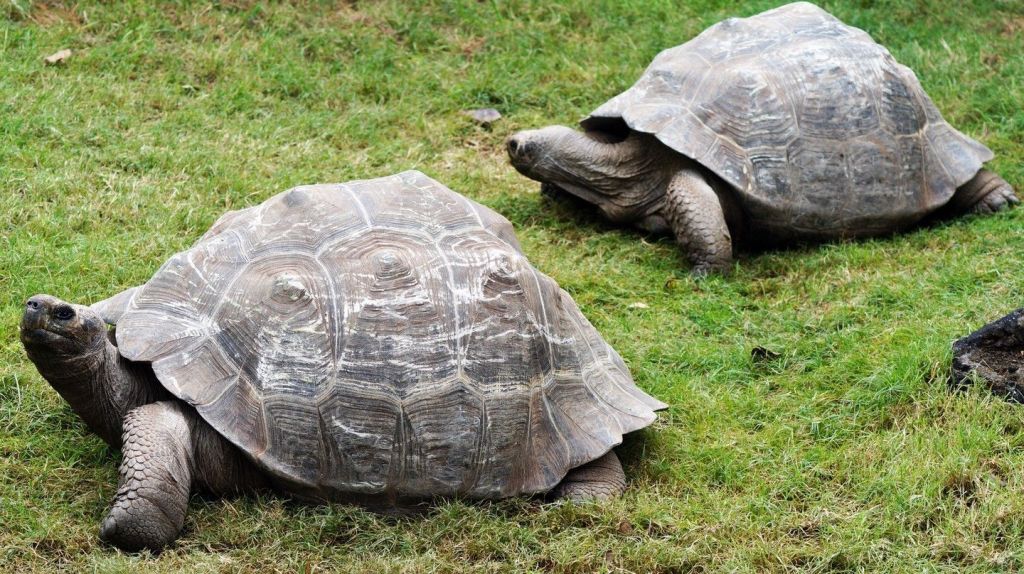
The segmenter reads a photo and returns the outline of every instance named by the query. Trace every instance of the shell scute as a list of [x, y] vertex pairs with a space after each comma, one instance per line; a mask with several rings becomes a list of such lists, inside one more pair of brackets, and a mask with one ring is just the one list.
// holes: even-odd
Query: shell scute
[[335, 358], [330, 343], [336, 330], [334, 312], [331, 305], [332, 289], [318, 262], [307, 254], [274, 253], [248, 265], [243, 276], [223, 292], [220, 304], [212, 314], [212, 321], [220, 330], [222, 340], [229, 341], [243, 377], [266, 397], [280, 394], [313, 397], [328, 384], [335, 364]]
[[392, 396], [377, 394], [353, 381], [340, 380], [338, 385], [349, 390], [343, 393], [335, 392], [325, 395], [318, 404], [327, 440], [326, 461], [320, 465], [324, 470], [324, 482], [335, 489], [364, 494], [373, 494], [385, 491], [389, 484], [401, 483], [402, 477], [401, 466], [405, 459], [404, 452], [405, 442], [403, 437], [408, 435], [401, 403]]
[[[883, 67], [878, 91], [882, 125], [884, 130], [897, 136], [917, 134], [921, 125], [927, 123], [926, 110], [922, 108], [914, 92], [911, 88], [916, 82], [912, 72], [902, 66]], [[907, 74], [911, 77], [913, 81], [908, 81]]]
[[[475, 210], [470, 209], [467, 200], [456, 194], [441, 194], [433, 193], [437, 183], [424, 177], [406, 177], [403, 181], [411, 192], [401, 193], [360, 193], [361, 204], [366, 211], [371, 226], [392, 230], [402, 230], [431, 237], [437, 237], [447, 232], [454, 232], [460, 229], [480, 226], [480, 219]], [[359, 193], [367, 184], [353, 184], [353, 190]]]
[[[463, 371], [466, 377], [482, 382], [481, 391], [489, 395], [500, 395], [512, 392], [525, 392], [529, 388], [538, 386], [551, 362], [543, 332], [536, 318], [523, 313], [522, 304], [528, 295], [518, 284], [495, 281], [486, 278], [481, 290], [482, 295], [492, 299], [483, 301], [466, 311], [467, 333], [463, 346], [464, 352]], [[501, 300], [511, 300], [521, 304], [510, 305]]]
[[468, 385], [457, 379], [434, 389], [420, 389], [404, 401], [406, 415], [410, 432], [405, 446], [407, 451], [403, 467], [403, 491], [413, 496], [426, 496], [439, 492], [471, 492], [479, 476], [491, 470], [482, 468], [481, 447], [488, 439], [486, 404], [483, 398]]
[[311, 421], [320, 421], [320, 416], [317, 404], [305, 397], [276, 393], [262, 398], [264, 414], [268, 423], [266, 427], [268, 449], [262, 452], [256, 459], [269, 468], [287, 469], [287, 478], [305, 487], [316, 487], [322, 474], [322, 468], [330, 463], [323, 450], [328, 441], [323, 435], [321, 424], [311, 424]]

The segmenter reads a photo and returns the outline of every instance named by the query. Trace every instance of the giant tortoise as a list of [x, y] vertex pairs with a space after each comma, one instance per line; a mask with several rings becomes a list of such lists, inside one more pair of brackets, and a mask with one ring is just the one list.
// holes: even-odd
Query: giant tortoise
[[580, 312], [569, 295], [527, 261], [508, 220], [416, 171], [379, 179], [293, 188], [254, 207], [226, 214], [189, 249], [171, 257], [146, 283], [87, 308], [41, 294], [27, 299], [20, 334], [30, 360], [92, 430], [123, 453], [118, 491], [101, 528], [101, 537], [126, 550], [160, 549], [179, 535], [193, 488], [220, 494], [271, 487], [303, 499], [336, 500], [395, 507], [436, 497], [496, 498], [535, 493], [573, 499], [602, 498], [622, 492], [626, 478], [613, 450], [624, 434], [649, 425], [664, 405], [636, 387], [625, 364]]
[[560, 125], [517, 133], [506, 142], [511, 162], [523, 175], [542, 182], [545, 193], [567, 193], [597, 207], [606, 218], [657, 233], [672, 233], [692, 263], [695, 275], [730, 269], [734, 242], [758, 248], [795, 240], [822, 240], [886, 234], [909, 227], [927, 218], [996, 211], [1018, 200], [1009, 184], [981, 166], [994, 156], [987, 147], [959, 132], [945, 122], [913, 73], [861, 30], [846, 25], [813, 4], [797, 2], [744, 19], [731, 18], [718, 23], [685, 44], [660, 52], [635, 85], [601, 106], [581, 122], [583, 133]]

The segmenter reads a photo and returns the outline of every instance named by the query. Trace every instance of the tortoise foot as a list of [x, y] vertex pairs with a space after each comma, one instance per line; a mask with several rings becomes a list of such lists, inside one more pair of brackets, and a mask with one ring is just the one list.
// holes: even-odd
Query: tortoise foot
[[613, 451], [609, 451], [606, 455], [570, 471], [551, 493], [552, 498], [558, 500], [565, 499], [578, 502], [605, 500], [619, 496], [625, 489], [626, 485], [625, 476], [619, 460]]
[[993, 172], [983, 169], [969, 182], [963, 186], [962, 190], [979, 199], [968, 209], [969, 213], [984, 215], [998, 212], [1020, 202], [1011, 185]]
[[135, 552], [147, 549], [157, 553], [177, 538], [181, 527], [168, 518], [157, 504], [142, 498], [131, 500], [117, 501], [103, 520], [100, 530], [100, 539], [127, 552]]

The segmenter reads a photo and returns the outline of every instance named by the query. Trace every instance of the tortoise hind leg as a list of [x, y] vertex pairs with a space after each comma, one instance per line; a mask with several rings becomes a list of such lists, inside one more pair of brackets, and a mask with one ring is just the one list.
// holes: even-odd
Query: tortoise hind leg
[[565, 499], [576, 501], [602, 500], [616, 497], [625, 491], [626, 483], [625, 476], [620, 462], [614, 451], [609, 451], [607, 454], [593, 461], [571, 470], [566, 476], [550, 493], [552, 499]]
[[952, 201], [959, 209], [960, 213], [989, 214], [1000, 211], [1019, 201], [1011, 185], [995, 173], [986, 169], [981, 169], [977, 175], [958, 189]]
[[118, 489], [110, 509], [101, 526], [100, 538], [128, 552], [146, 549], [158, 551], [175, 539], [183, 526], [192, 484], [192, 466], [193, 450], [189, 420], [180, 405], [173, 402], [156, 402], [139, 407], [126, 414], [123, 426], [122, 460]]

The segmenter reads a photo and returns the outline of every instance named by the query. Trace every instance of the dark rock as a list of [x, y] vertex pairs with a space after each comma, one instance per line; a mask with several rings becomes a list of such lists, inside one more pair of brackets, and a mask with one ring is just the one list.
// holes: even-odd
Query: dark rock
[[949, 385], [952, 390], [962, 390], [976, 381], [985, 383], [994, 394], [1014, 403], [1024, 403], [1024, 307], [983, 327], [953, 344], [953, 358]]
[[778, 353], [762, 346], [756, 346], [751, 351], [751, 359], [756, 363], [774, 361], [782, 356]]

